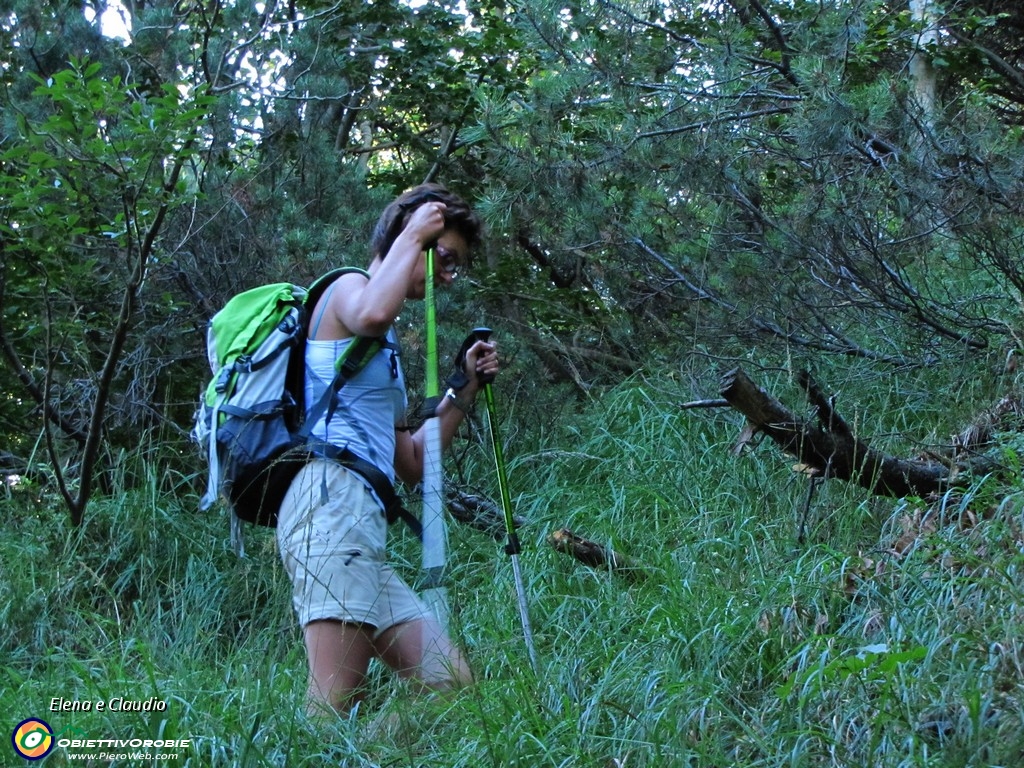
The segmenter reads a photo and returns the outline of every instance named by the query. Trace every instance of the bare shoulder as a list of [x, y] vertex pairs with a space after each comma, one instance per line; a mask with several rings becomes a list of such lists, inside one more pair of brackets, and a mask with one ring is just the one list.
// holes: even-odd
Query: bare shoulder
[[361, 270], [354, 270], [340, 274], [319, 299], [311, 317], [309, 338], [316, 340], [335, 340], [348, 338], [354, 335], [345, 324], [344, 320], [346, 309], [369, 281], [369, 276]]

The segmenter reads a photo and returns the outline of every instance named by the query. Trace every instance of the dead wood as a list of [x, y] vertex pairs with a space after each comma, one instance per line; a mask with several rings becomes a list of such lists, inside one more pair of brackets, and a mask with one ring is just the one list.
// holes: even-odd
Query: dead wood
[[[446, 494], [447, 509], [457, 521], [477, 529], [497, 540], [504, 538], [507, 534], [506, 525], [503, 512], [497, 503], [483, 495], [471, 493], [452, 487]], [[518, 516], [513, 516], [513, 523], [516, 529], [525, 523], [524, 519]]]
[[592, 567], [609, 569], [632, 576], [645, 576], [644, 570], [635, 560], [595, 542], [583, 538], [566, 529], [562, 528], [549, 535], [548, 542], [557, 551], [570, 555], [580, 562]]
[[956, 485], [960, 473], [978, 466], [967, 461], [909, 460], [891, 456], [876, 450], [859, 438], [836, 410], [833, 398], [827, 398], [806, 372], [800, 373], [799, 380], [816, 412], [817, 424], [804, 420], [794, 414], [737, 368], [725, 374], [722, 380], [721, 395], [735, 409], [747, 418], [747, 426], [741, 436], [740, 448], [759, 432], [765, 434], [784, 451], [797, 456], [801, 463], [826, 477], [851, 481], [877, 494], [894, 497], [915, 496], [926, 497]]
[[979, 415], [974, 421], [953, 438], [951, 449], [956, 452], [973, 452], [982, 449], [991, 442], [997, 431], [1021, 431], [1024, 427], [1024, 404], [1018, 394], [1011, 394], [1002, 398], [996, 405]]
[[718, 398], [716, 399], [705, 399], [687, 402], [679, 405], [680, 408], [686, 410], [704, 408], [710, 408], [729, 407], [729, 403], [726, 399]]

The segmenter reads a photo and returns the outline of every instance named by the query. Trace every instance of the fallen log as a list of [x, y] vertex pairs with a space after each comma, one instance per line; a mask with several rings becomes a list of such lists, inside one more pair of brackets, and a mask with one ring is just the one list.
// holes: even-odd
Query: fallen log
[[877, 494], [894, 497], [915, 496], [926, 497], [956, 486], [965, 472], [991, 471], [993, 464], [979, 457], [963, 460], [952, 458], [946, 461], [931, 459], [912, 460], [894, 457], [878, 451], [856, 436], [845, 420], [837, 412], [832, 399], [825, 396], [807, 372], [800, 372], [798, 380], [816, 411], [817, 423], [809, 422], [797, 416], [755, 383], [741, 369], [736, 368], [723, 375], [720, 394], [730, 405], [746, 417], [747, 423], [737, 447], [741, 449], [758, 433], [763, 433], [784, 451], [796, 456], [802, 464], [814, 470], [822, 477], [851, 481]]
[[[630, 577], [646, 576], [644, 569], [635, 560], [602, 545], [579, 536], [566, 528], [562, 528], [549, 535], [548, 542], [556, 551], [569, 555], [588, 566], [616, 571]], [[504, 516], [498, 504], [481, 494], [470, 493], [457, 488], [450, 488], [446, 496], [447, 508], [455, 520], [478, 530], [497, 540], [504, 538], [507, 534]], [[514, 515], [513, 523], [517, 529], [525, 524], [525, 519]]]
[[557, 530], [548, 536], [548, 542], [557, 551], [570, 555], [580, 562], [591, 567], [607, 569], [623, 573], [630, 576], [646, 576], [644, 569], [634, 560], [620, 553], [610, 549], [598, 543], [582, 538], [566, 528]]
[[[482, 494], [470, 493], [457, 488], [450, 488], [446, 494], [446, 505], [455, 520], [483, 532], [498, 541], [508, 535], [503, 511], [497, 503]], [[526, 523], [521, 516], [513, 515], [513, 525], [517, 529]]]

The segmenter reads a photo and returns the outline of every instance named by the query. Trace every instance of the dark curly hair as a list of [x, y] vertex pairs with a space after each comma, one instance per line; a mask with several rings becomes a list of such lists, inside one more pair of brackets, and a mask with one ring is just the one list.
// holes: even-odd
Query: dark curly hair
[[374, 256], [385, 257], [414, 210], [428, 202], [441, 202], [445, 204], [445, 227], [459, 233], [466, 241], [471, 252], [479, 243], [482, 237], [482, 222], [478, 216], [463, 199], [440, 184], [428, 183], [416, 186], [404, 192], [384, 209], [374, 229], [371, 241], [371, 249]]

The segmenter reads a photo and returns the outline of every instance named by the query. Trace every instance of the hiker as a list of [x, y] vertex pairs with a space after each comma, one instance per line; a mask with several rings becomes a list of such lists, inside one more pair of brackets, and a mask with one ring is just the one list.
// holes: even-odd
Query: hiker
[[[387, 563], [385, 552], [387, 524], [381, 503], [361, 476], [335, 462], [316, 458], [302, 469], [289, 488], [279, 513], [276, 541], [293, 586], [293, 604], [303, 631], [309, 666], [308, 694], [311, 712], [329, 707], [346, 714], [364, 697], [363, 685], [371, 658], [379, 658], [402, 677], [429, 691], [465, 685], [472, 679], [467, 661], [427, 606]], [[306, 354], [306, 404], [317, 402], [334, 375], [334, 361], [354, 336], [387, 336], [389, 343], [337, 393], [334, 416], [313, 426], [312, 435], [371, 462], [393, 482], [396, 476], [411, 488], [422, 479], [424, 451], [423, 428], [413, 432], [402, 429], [407, 400], [393, 324], [407, 301], [425, 297], [427, 249], [435, 248], [434, 279], [438, 289], [453, 283], [481, 236], [481, 222], [466, 203], [439, 184], [426, 184], [406, 191], [385, 208], [372, 235], [372, 259], [366, 273], [346, 273], [336, 280], [312, 310]], [[465, 354], [464, 387], [448, 390], [436, 410], [444, 447], [449, 444], [480, 389], [479, 377], [493, 377], [499, 367], [495, 344], [478, 341]]]

